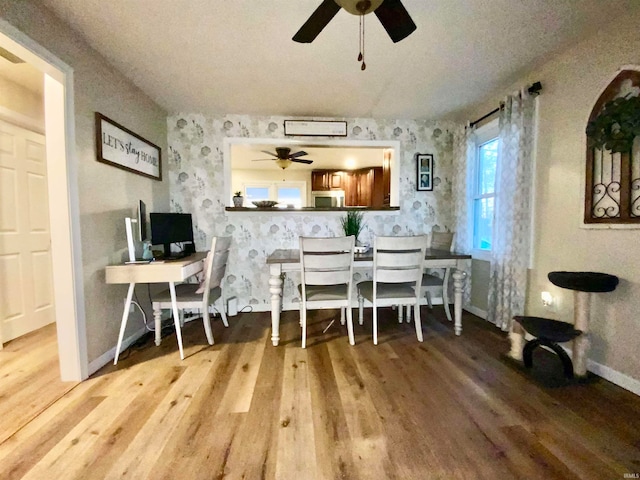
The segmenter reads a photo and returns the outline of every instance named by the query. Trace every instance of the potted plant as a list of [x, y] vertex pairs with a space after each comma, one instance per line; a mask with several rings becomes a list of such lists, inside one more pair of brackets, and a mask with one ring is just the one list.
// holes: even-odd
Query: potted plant
[[236, 191], [232, 199], [233, 201], [234, 207], [242, 207], [243, 205], [244, 199], [241, 191]]
[[603, 149], [609, 150], [613, 153], [630, 153], [632, 148], [635, 137], [640, 136], [640, 97], [625, 96], [607, 102], [597, 117], [588, 123], [586, 130], [588, 146]]
[[356, 241], [356, 245], [360, 245], [358, 237], [362, 230], [364, 226], [364, 214], [362, 211], [352, 210], [348, 210], [345, 216], [340, 219], [342, 228], [345, 236], [355, 236]]

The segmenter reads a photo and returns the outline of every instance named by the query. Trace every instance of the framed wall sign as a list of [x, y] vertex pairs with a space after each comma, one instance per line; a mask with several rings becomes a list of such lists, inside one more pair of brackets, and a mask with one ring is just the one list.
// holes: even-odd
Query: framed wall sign
[[420, 154], [416, 154], [417, 172], [417, 191], [429, 191], [433, 190], [433, 171], [434, 167], [433, 162], [433, 154]]
[[97, 112], [95, 114], [96, 124], [97, 160], [104, 163], [141, 175], [158, 180], [162, 180], [161, 163], [161, 149], [157, 146], [119, 124]]
[[347, 136], [347, 121], [315, 121], [293, 120], [284, 120], [284, 133], [288, 136]]

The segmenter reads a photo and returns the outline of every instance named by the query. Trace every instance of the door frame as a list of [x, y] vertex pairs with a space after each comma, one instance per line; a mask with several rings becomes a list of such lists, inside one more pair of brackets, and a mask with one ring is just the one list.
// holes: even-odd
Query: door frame
[[57, 332], [60, 372], [62, 381], [79, 381], [88, 378], [87, 346], [80, 229], [80, 223], [75, 132], [73, 77], [73, 69], [53, 54], [0, 17], [0, 45], [15, 54], [44, 73], [45, 129], [49, 200], [49, 212], [56, 326]]

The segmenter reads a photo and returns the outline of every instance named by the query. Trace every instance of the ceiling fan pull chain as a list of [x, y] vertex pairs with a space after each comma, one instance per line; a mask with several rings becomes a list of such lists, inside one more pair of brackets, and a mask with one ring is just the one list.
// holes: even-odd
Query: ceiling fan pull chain
[[361, 69], [363, 72], [366, 68], [365, 57], [365, 20], [364, 15], [360, 15], [361, 21], [361, 54], [362, 56], [361, 61], [362, 59]]
[[363, 16], [361, 15], [359, 19], [359, 30], [358, 34], [359, 38], [359, 51], [358, 60], [360, 63], [363, 59], [362, 48], [362, 20]]

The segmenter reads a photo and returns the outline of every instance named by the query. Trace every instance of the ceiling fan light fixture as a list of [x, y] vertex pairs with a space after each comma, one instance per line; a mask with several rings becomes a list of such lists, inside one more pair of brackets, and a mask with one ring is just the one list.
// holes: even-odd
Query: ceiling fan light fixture
[[382, 4], [383, 0], [334, 0], [338, 5], [351, 14], [356, 15], [365, 15], [373, 12]]
[[285, 169], [289, 167], [291, 165], [292, 161], [288, 159], [278, 159], [276, 160], [275, 161], [276, 165], [284, 170]]

